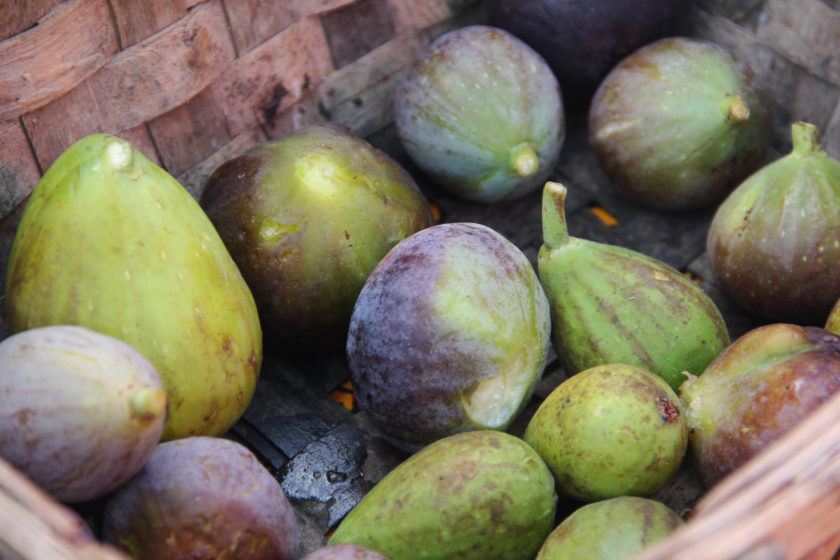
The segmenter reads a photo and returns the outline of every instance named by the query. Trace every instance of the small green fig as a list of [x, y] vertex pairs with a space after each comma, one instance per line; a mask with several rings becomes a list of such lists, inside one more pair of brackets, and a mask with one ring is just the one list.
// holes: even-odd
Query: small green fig
[[557, 162], [565, 134], [565, 120], [560, 89], [554, 74], [540, 55], [509, 32], [493, 27], [474, 25], [448, 32], [429, 45], [406, 73], [395, 91], [394, 111], [395, 125], [400, 140], [410, 158], [442, 187], [466, 199], [482, 202], [495, 202], [517, 198], [541, 186]]
[[378, 551], [392, 560], [528, 560], [534, 556], [554, 524], [557, 498], [551, 473], [539, 455], [520, 438], [499, 431], [471, 431], [453, 435], [434, 442], [411, 456], [385, 476], [342, 520], [330, 540], [330, 544], [353, 543]]
[[685, 371], [698, 375], [730, 341], [727, 327], [719, 310], [707, 294], [683, 274], [661, 261], [623, 247], [595, 242], [570, 236], [565, 222], [565, 186], [550, 182], [545, 185], [543, 200], [543, 245], [540, 250], [538, 265], [539, 275], [551, 305], [553, 344], [568, 374], [573, 374], [596, 365], [607, 363], [625, 363], [643, 367], [661, 376], [675, 389], [685, 380]]
[[677, 395], [663, 379], [642, 368], [625, 364], [605, 364], [588, 369], [564, 380], [541, 404], [527, 426], [523, 438], [540, 454], [555, 476], [558, 492], [582, 501], [595, 501], [622, 495], [650, 496], [664, 487], [680, 467], [687, 448], [688, 431], [683, 404]]
[[706, 245], [708, 259], [717, 284], [725, 295], [751, 312], [766, 319], [818, 326], [823, 325], [836, 301], [840, 298], [840, 214], [840, 161], [828, 155], [821, 147], [817, 128], [812, 124], [797, 122], [792, 125], [792, 152], [761, 168], [737, 187], [716, 210], [709, 229]]
[[620, 191], [633, 200], [655, 208], [673, 210], [693, 209], [719, 202], [742, 180], [760, 166], [769, 146], [770, 126], [768, 104], [753, 82], [753, 72], [724, 48], [712, 42], [686, 37], [668, 37], [643, 46], [618, 63], [605, 78], [594, 95], [589, 112], [590, 143], [604, 169]]

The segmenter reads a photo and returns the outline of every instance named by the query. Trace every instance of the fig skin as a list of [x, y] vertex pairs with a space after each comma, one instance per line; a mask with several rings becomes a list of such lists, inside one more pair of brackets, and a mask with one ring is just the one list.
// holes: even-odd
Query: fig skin
[[206, 182], [199, 203], [214, 224], [252, 290], [273, 351], [288, 356], [305, 355], [313, 351], [339, 353], [343, 350], [352, 308], [365, 279], [385, 254], [401, 239], [434, 223], [431, 208], [411, 176], [387, 155], [345, 127], [331, 122], [298, 129], [278, 140], [258, 146], [218, 167]]
[[699, 377], [690, 378], [680, 387], [680, 394], [686, 406], [690, 431], [689, 442], [700, 479], [707, 487], [711, 487], [782, 436], [812, 411], [828, 400], [840, 387], [840, 336], [821, 328], [781, 323], [776, 323], [758, 327], [744, 334], [719, 355]]
[[547, 537], [535, 560], [618, 560], [630, 558], [655, 543], [665, 538], [684, 525], [684, 521], [677, 513], [661, 502], [652, 499], [632, 496], [620, 496], [580, 506], [561, 522]]
[[399, 140], [414, 163], [441, 187], [464, 199], [485, 203], [493, 203], [517, 198], [540, 187], [557, 163], [565, 136], [565, 118], [560, 90], [555, 76], [542, 58], [522, 41], [504, 30], [481, 25], [474, 25], [451, 31], [439, 37], [422, 52], [418, 60], [407, 70], [395, 92], [394, 105], [394, 120]]
[[706, 242], [707, 255], [716, 283], [728, 298], [756, 315], [774, 322], [787, 322], [813, 326], [823, 325], [840, 295], [840, 241], [840, 161], [829, 156], [820, 146], [818, 128], [808, 123], [796, 122], [791, 125], [792, 149], [790, 153], [761, 168], [739, 185], [717, 209], [710, 225]]
[[341, 543], [320, 548], [306, 555], [302, 560], [389, 560], [386, 556], [362, 546], [348, 543]]
[[141, 471], [128, 482], [110, 495], [104, 505], [102, 526], [103, 540], [125, 550], [136, 560], [173, 560], [185, 558], [200, 560], [294, 560], [299, 544], [299, 534], [294, 512], [278, 482], [246, 447], [231, 440], [213, 437], [189, 437], [159, 444]]
[[347, 357], [355, 394], [362, 409], [393, 444], [410, 451], [455, 432], [474, 429], [506, 429], [528, 400], [543, 372], [550, 345], [550, 315], [547, 299], [530, 262], [510, 241], [484, 225], [465, 223], [449, 223], [433, 226], [413, 235], [396, 245], [374, 270], [363, 287], [353, 311], [347, 343]]
[[504, 432], [479, 430], [459, 433], [434, 442], [411, 456], [386, 475], [342, 520], [330, 540], [330, 544], [355, 543], [380, 552], [392, 560], [528, 560], [534, 556], [554, 524], [557, 498], [551, 473], [539, 455], [521, 439]]
[[581, 501], [592, 502], [622, 495], [651, 496], [665, 486], [681, 466], [688, 444], [688, 429], [683, 402], [664, 380], [645, 369], [625, 364], [604, 364], [586, 370], [564, 380], [541, 404], [526, 427], [523, 439], [539, 453], [554, 474], [558, 492]]
[[757, 89], [751, 69], [722, 47], [712, 42], [686, 37], [669, 37], [646, 45], [625, 58], [614, 67], [598, 87], [589, 109], [589, 141], [601, 165], [619, 191], [631, 200], [656, 209], [676, 211], [696, 209], [719, 202], [763, 162], [769, 145], [770, 123], [768, 104], [763, 93]]
[[10, 336], [0, 342], [0, 454], [55, 499], [66, 502], [81, 502], [101, 497], [118, 487], [140, 470], [155, 448], [162, 434], [166, 417], [166, 393], [157, 371], [136, 349], [112, 337], [79, 326], [58, 325], [30, 329]]

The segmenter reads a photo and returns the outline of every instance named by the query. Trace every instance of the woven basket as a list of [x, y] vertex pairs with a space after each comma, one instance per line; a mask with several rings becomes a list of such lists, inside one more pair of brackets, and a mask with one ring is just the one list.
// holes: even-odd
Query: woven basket
[[[0, 277], [5, 277], [10, 246], [25, 203], [43, 172], [73, 141], [94, 132], [109, 132], [128, 139], [149, 158], [166, 169], [197, 197], [206, 178], [222, 162], [252, 147], [310, 123], [332, 119], [347, 125], [366, 138], [390, 127], [392, 93], [403, 71], [434, 38], [449, 29], [483, 21], [483, 3], [474, 0], [36, 0], [0, 3]], [[832, 558], [840, 542], [840, 398], [836, 397], [779, 443], [699, 499], [685, 529], [641, 556], [645, 559]], [[776, 156], [789, 150], [789, 123], [802, 119], [819, 126], [825, 150], [840, 158], [840, 0], [699, 0], [692, 9], [693, 35], [718, 42], [744, 59], [756, 72], [773, 105], [773, 150]], [[0, 460], [0, 558], [121, 558], [122, 554], [101, 545], [83, 530], [71, 509], [56, 503]], [[0, 316], [0, 339], [6, 331]]]

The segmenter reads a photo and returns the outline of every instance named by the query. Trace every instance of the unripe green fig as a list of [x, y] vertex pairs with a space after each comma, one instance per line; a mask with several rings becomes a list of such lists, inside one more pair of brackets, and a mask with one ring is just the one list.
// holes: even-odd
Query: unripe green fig
[[433, 223], [432, 209], [410, 175], [393, 160], [347, 128], [331, 122], [304, 127], [225, 162], [209, 177], [199, 201], [218, 231], [253, 292], [271, 352], [299, 356], [308, 353], [339, 353], [343, 350], [352, 308], [364, 281], [383, 256], [399, 241]]
[[262, 332], [252, 294], [209, 219], [192, 196], [170, 175], [147, 159], [127, 141], [108, 134], [95, 134], [75, 142], [55, 161], [36, 186], [25, 209], [12, 246], [6, 282], [6, 312], [11, 332], [47, 325], [66, 324], [83, 326], [131, 344], [154, 365], [168, 394], [168, 415], [162, 439], [225, 433], [242, 414], [252, 397], [262, 360]]
[[117, 488], [140, 470], [157, 445], [166, 419], [166, 393], [157, 371], [136, 349], [116, 339], [80, 326], [56, 325], [30, 329], [11, 335], [0, 342], [0, 454], [58, 501], [79, 502], [98, 498]]
[[596, 501], [623, 495], [650, 496], [664, 487], [681, 466], [688, 444], [688, 430], [684, 407], [678, 396], [664, 380], [645, 369], [625, 364], [606, 364], [590, 368], [565, 380], [551, 392], [536, 411], [526, 428], [523, 439], [539, 453], [555, 476], [558, 492], [582, 501]]
[[551, 305], [553, 344], [568, 374], [573, 374], [594, 366], [607, 363], [625, 363], [646, 368], [662, 377], [675, 389], [685, 380], [685, 370], [698, 376], [730, 341], [727, 327], [719, 310], [709, 296], [686, 276], [662, 261], [623, 247], [601, 243], [569, 236], [565, 220], [565, 186], [549, 181], [545, 186], [543, 200], [543, 245], [540, 250], [538, 264], [539, 275]]
[[550, 533], [537, 555], [536, 560], [620, 560], [632, 557], [652, 544], [665, 538], [684, 525], [683, 519], [673, 510], [661, 502], [647, 498], [632, 496], [620, 496], [587, 504], [575, 510]]
[[433, 42], [407, 71], [395, 92], [394, 111], [395, 125], [400, 140], [410, 158], [442, 187], [465, 199], [489, 203], [517, 198], [541, 186], [557, 162], [565, 134], [565, 120], [560, 89], [554, 74], [540, 55], [509, 32], [489, 26], [473, 25], [448, 32]]
[[753, 72], [724, 48], [712, 42], [688, 37], [668, 37], [643, 46], [622, 60], [610, 71], [594, 95], [589, 112], [590, 142], [602, 166], [619, 190], [629, 198], [651, 207], [670, 210], [689, 210], [719, 202], [742, 180], [760, 166], [769, 146], [770, 124], [768, 104], [753, 82]]
[[378, 551], [392, 560], [526, 560], [532, 558], [553, 527], [557, 500], [552, 476], [545, 463], [535, 451], [520, 438], [499, 431], [471, 431], [453, 435], [434, 442], [411, 456], [386, 475], [342, 520], [330, 540], [330, 544], [353, 543]]
[[822, 327], [840, 295], [840, 193], [840, 161], [828, 155], [820, 146], [818, 128], [809, 123], [797, 122], [791, 125], [792, 149], [790, 153], [763, 167], [740, 184], [717, 209], [710, 225], [706, 243], [707, 256], [717, 284], [725, 295], [751, 312], [766, 319]]

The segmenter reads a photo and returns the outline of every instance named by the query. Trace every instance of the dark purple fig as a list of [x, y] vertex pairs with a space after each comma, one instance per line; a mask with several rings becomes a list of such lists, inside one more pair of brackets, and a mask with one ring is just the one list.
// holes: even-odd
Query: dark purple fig
[[725, 349], [699, 377], [690, 377], [680, 388], [680, 395], [686, 404], [690, 447], [701, 479], [708, 487], [713, 485], [777, 440], [840, 389], [840, 336], [821, 328], [775, 323], [750, 330]]
[[509, 31], [527, 43], [545, 58], [557, 77], [569, 106], [574, 109], [585, 109], [597, 87], [612, 67], [627, 55], [646, 44], [658, 39], [679, 34], [687, 30], [688, 18], [693, 1], [675, 0], [639, 0], [631, 2], [620, 0], [585, 2], [569, 0], [490, 0], [486, 3], [489, 24]]
[[798, 121], [792, 125], [792, 152], [763, 167], [740, 184], [717, 209], [709, 228], [706, 250], [717, 284], [728, 297], [755, 314], [771, 320], [823, 326], [840, 294], [840, 161], [829, 156], [820, 146], [817, 127]]
[[644, 46], [624, 59], [610, 71], [595, 93], [589, 112], [589, 130], [590, 142], [602, 166], [615, 185], [629, 198], [649, 207], [668, 210], [689, 210], [719, 202], [762, 163], [769, 144], [770, 124], [767, 102], [754, 85], [752, 71], [724, 48], [711, 42], [687, 37], [669, 37]]

